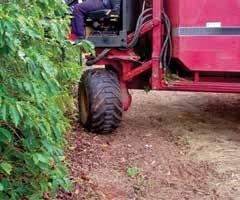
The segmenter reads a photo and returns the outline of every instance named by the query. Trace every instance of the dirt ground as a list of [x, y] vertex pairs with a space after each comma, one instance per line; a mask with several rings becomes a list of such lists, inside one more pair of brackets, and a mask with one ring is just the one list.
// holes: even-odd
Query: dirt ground
[[129, 200], [134, 199], [143, 200], [217, 200], [240, 199], [240, 96], [227, 94], [184, 93], [168, 92], [152, 92], [147, 94], [143, 91], [132, 91], [133, 101], [132, 106], [128, 112], [124, 113], [123, 122], [120, 128], [113, 135], [101, 135], [87, 134], [78, 124], [73, 133], [69, 134], [67, 138], [69, 145], [67, 156], [73, 179], [75, 184], [73, 192], [68, 194], [60, 193], [58, 199], [79, 200], [83, 199], [94, 200]]

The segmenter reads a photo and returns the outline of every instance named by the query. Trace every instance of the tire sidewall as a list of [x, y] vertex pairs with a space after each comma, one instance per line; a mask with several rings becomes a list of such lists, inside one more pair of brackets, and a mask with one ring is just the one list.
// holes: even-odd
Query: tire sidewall
[[[89, 93], [87, 82], [85, 77], [84, 77], [80, 79], [78, 91], [78, 103], [79, 113], [80, 123], [85, 127], [89, 127], [91, 122], [91, 101], [89, 100], [91, 97]], [[88, 102], [88, 108], [87, 119], [85, 123], [84, 124], [81, 118], [81, 104], [82, 98], [81, 100], [82, 95], [81, 94], [82, 90], [84, 90], [86, 97], [86, 98]]]

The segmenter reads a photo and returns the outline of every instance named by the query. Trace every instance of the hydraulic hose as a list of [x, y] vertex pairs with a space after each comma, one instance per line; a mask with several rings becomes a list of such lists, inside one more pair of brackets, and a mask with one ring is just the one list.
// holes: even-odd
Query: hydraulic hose
[[163, 19], [166, 31], [166, 36], [164, 41], [163, 44], [160, 56], [162, 64], [164, 68], [168, 68], [168, 67], [170, 64], [172, 52], [172, 48], [171, 33], [171, 23], [169, 18], [165, 11], [163, 9], [162, 13], [163, 15]]
[[111, 50], [112, 49], [104, 49], [101, 53], [94, 58], [89, 60], [87, 60], [86, 64], [87, 66], [91, 66], [95, 64], [100, 61], [100, 60], [104, 58], [108, 55]]
[[137, 22], [136, 27], [132, 41], [127, 45], [127, 49], [132, 48], [137, 44], [140, 34], [141, 29], [146, 19], [147, 19], [153, 15], [149, 14], [147, 16], [143, 16], [148, 12], [152, 10], [151, 8], [145, 9], [145, 5], [146, 3], [144, 0], [143, 4], [142, 11], [139, 17], [138, 18]]

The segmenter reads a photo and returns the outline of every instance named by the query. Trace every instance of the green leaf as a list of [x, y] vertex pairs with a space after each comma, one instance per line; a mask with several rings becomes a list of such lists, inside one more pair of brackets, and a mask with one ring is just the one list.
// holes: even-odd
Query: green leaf
[[29, 199], [30, 200], [38, 200], [42, 199], [41, 196], [42, 198], [42, 194], [41, 193], [38, 193], [31, 195]]
[[4, 128], [0, 128], [0, 139], [1, 141], [10, 142], [12, 141], [12, 133], [8, 130]]
[[82, 40], [80, 44], [79, 45], [83, 50], [84, 52], [89, 53], [90, 53], [94, 56], [96, 56], [95, 47], [93, 43], [87, 40]]
[[9, 109], [10, 113], [10, 116], [13, 121], [14, 125], [18, 126], [18, 125], [20, 121], [20, 116], [16, 106], [12, 105], [11, 104]]
[[11, 174], [12, 169], [12, 165], [6, 162], [2, 162], [0, 165], [1, 169], [6, 173], [9, 175]]
[[19, 58], [25, 61], [25, 57], [26, 55], [23, 50], [19, 50], [18, 52], [18, 56], [21, 57]]
[[135, 166], [131, 166], [131, 167], [127, 169], [127, 174], [129, 177], [133, 177], [140, 173], [140, 168], [138, 166], [134, 165]]
[[3, 104], [1, 110], [2, 119], [5, 121], [6, 121], [7, 115], [7, 105], [5, 104]]
[[16, 107], [20, 116], [23, 117], [23, 112], [20, 104], [19, 103], [18, 101], [16, 104]]
[[2, 183], [0, 183], [0, 192], [4, 190], [4, 187]]
[[48, 163], [49, 161], [48, 157], [45, 155], [38, 153], [34, 154], [33, 155], [33, 159], [35, 164], [39, 164], [39, 162], [44, 163]]

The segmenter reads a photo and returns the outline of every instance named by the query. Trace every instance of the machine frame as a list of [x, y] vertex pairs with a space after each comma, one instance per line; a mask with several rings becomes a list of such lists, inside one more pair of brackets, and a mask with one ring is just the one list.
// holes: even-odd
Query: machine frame
[[[141, 28], [140, 37], [151, 32], [152, 36], [152, 54], [151, 59], [142, 63], [137, 67], [135, 67], [136, 54], [134, 53], [134, 49], [130, 49], [123, 51], [116, 48], [111, 48], [110, 54], [95, 64], [98, 65], [112, 66], [118, 72], [121, 88], [123, 105], [125, 111], [129, 108], [131, 101], [129, 96], [127, 83], [130, 81], [134, 81], [134, 79], [150, 69], [151, 73], [150, 83], [152, 91], [153, 90], [180, 91], [203, 92], [231, 93], [240, 93], [240, 79], [229, 80], [226, 78], [216, 79], [216, 77], [205, 77], [203, 82], [201, 80], [199, 71], [192, 71], [194, 79], [191, 81], [178, 81], [180, 80], [170, 82], [166, 81], [166, 70], [162, 66], [160, 58], [161, 49], [163, 44], [163, 36], [164, 28], [162, 22], [162, 16], [161, 12], [163, 9], [163, 0], [152, 0], [152, 13], [153, 17]], [[130, 41], [133, 37], [133, 33], [127, 35], [127, 40]], [[99, 54], [102, 50], [102, 48], [98, 48], [97, 51]], [[143, 89], [140, 85], [134, 88], [137, 89]], [[91, 40], [91, 36], [89, 39]], [[95, 40], [91, 41], [95, 42]]]
[[[191, 75], [191, 79], [180, 78], [178, 79], [169, 79], [167, 75], [171, 74], [162, 63], [161, 54], [164, 45], [166, 34], [166, 27], [164, 26], [162, 13], [166, 1], [160, 0], [152, 0], [151, 18], [144, 23], [139, 32], [139, 43], [141, 43], [141, 39], [146, 35], [151, 38], [150, 48], [151, 54], [149, 54], [148, 59], [140, 60], [137, 47], [132, 47], [126, 48], [128, 43], [129, 45], [135, 36], [133, 32], [127, 34], [126, 30], [119, 31], [124, 35], [119, 34], [123, 43], [115, 42], [112, 45], [108, 43], [105, 46], [103, 42], [108, 36], [92, 36], [87, 38], [96, 45], [97, 56], [107, 52], [104, 56], [101, 56], [93, 62], [86, 62], [90, 65], [94, 64], [95, 65], [105, 66], [106, 70], [115, 71], [118, 76], [122, 108], [127, 111], [131, 104], [131, 96], [129, 93], [129, 89], [146, 89], [162, 91], [177, 91], [200, 92], [229, 93], [240, 93], [240, 66], [233, 68], [227, 66], [225, 68], [215, 70], [213, 65], [211, 69], [205, 67], [201, 72], [201, 67], [195, 69], [193, 65], [189, 67], [188, 71]], [[234, 35], [237, 42], [236, 44], [240, 44], [240, 30], [238, 34]], [[110, 132], [118, 126], [113, 123], [114, 128], [106, 129]], [[211, 31], [222, 30], [226, 30], [224, 29], [210, 29]], [[115, 113], [110, 116], [114, 120], [116, 115]], [[146, 51], [150, 49], [141, 49], [139, 50]], [[106, 116], [102, 111], [102, 117]], [[127, 20], [126, 19], [123, 14], [123, 20]], [[102, 123], [104, 128], [104, 123], [103, 120], [100, 124]], [[93, 129], [93, 131], [97, 130], [98, 133], [98, 129]], [[123, 0], [124, 4], [127, 0]], [[194, 48], [194, 40], [192, 45]], [[170, 64], [174, 67], [174, 63]], [[98, 86], [102, 86], [100, 82]], [[105, 91], [103, 87], [101, 91]], [[88, 80], [90, 76], [85, 79]], [[84, 83], [80, 86], [83, 87]], [[106, 113], [111, 113], [107, 111]]]

